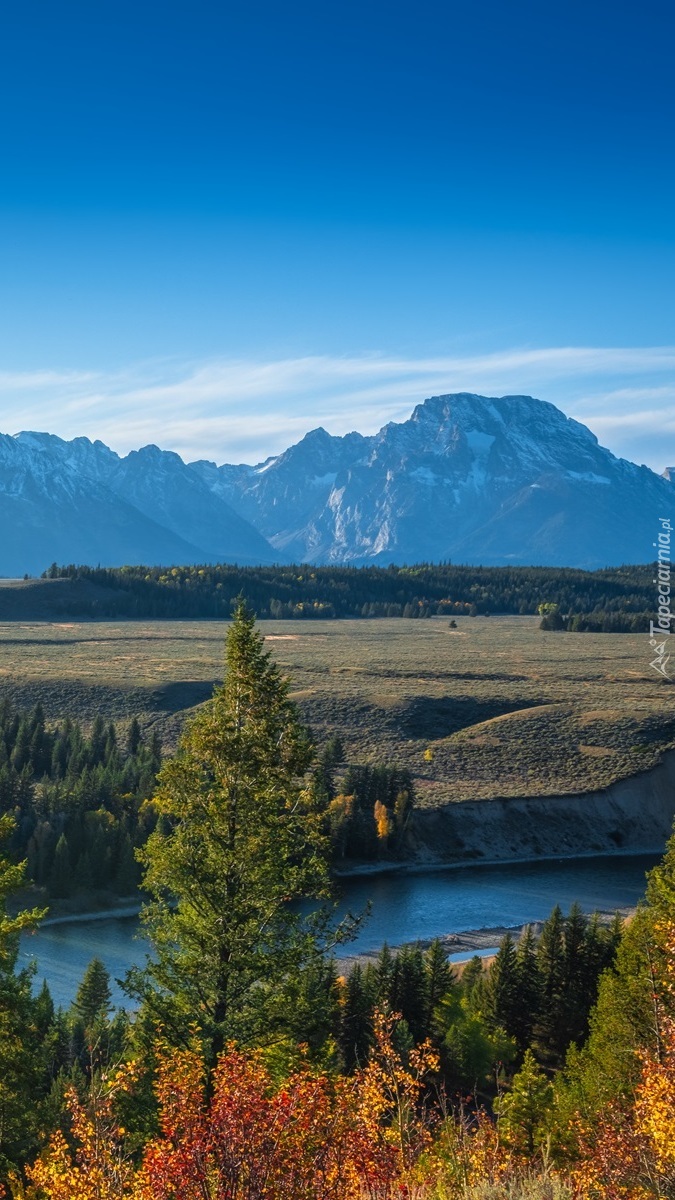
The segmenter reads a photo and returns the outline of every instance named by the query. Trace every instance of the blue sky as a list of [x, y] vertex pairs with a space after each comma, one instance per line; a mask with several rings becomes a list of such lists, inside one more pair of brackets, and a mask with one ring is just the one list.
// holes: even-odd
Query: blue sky
[[612, 450], [659, 469], [675, 463], [674, 9], [670, 0], [616, 2], [505, 0], [342, 0], [340, 4], [273, 0], [165, 2], [16, 0], [3, 8], [0, 73], [0, 429], [41, 428], [67, 436], [99, 436], [123, 452], [150, 440], [193, 457], [254, 461], [279, 450], [318, 422], [337, 433], [402, 418], [424, 395], [455, 390], [537, 394], [587, 423]]

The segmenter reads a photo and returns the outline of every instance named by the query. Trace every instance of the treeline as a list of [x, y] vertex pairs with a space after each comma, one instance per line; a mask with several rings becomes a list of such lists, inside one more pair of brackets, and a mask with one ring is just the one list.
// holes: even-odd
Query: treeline
[[145, 843], [157, 820], [150, 800], [161, 761], [161, 745], [157, 735], [146, 741], [136, 720], [132, 721], [123, 740], [114, 725], [97, 716], [88, 734], [69, 718], [48, 729], [41, 703], [28, 713], [15, 711], [6, 699], [0, 702], [0, 815], [10, 815], [15, 823], [9, 848], [16, 859], [26, 859], [28, 879], [44, 889], [48, 898], [65, 899], [80, 891], [109, 889], [121, 895], [133, 894], [140, 880], [140, 869], [135, 858], [135, 849]]
[[229, 618], [238, 597], [243, 596], [260, 619], [313, 619], [387, 617], [420, 618], [439, 615], [534, 614], [542, 603], [557, 604], [562, 612], [602, 620], [614, 614], [634, 614], [641, 623], [654, 602], [653, 567], [629, 566], [589, 572], [575, 569], [523, 567], [481, 567], [423, 564], [413, 566], [315, 567], [305, 565], [243, 568], [229, 565], [206, 566], [94, 568], [53, 564], [44, 577], [51, 579], [67, 579], [96, 585], [98, 591], [69, 601], [71, 615], [83, 617], [194, 618]]
[[542, 617], [540, 628], [544, 630], [578, 632], [609, 633], [638, 633], [647, 631], [655, 614], [648, 611], [640, 613], [598, 611], [591, 613], [563, 613], [557, 603], [543, 603], [538, 606], [538, 610]]
[[591, 613], [573, 614], [568, 617], [566, 624], [567, 630], [571, 632], [620, 633], [642, 633], [649, 630], [650, 620], [654, 619], [654, 610], [640, 613], [628, 613], [600, 611]]

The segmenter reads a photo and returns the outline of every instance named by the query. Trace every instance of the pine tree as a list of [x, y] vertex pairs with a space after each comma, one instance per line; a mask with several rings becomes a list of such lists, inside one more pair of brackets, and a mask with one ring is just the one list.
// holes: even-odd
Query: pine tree
[[382, 946], [375, 965], [376, 999], [379, 1005], [391, 1005], [392, 992], [396, 971], [396, 960], [386, 941]]
[[471, 1004], [474, 991], [482, 981], [484, 973], [484, 963], [480, 956], [476, 955], [469, 960], [463, 968], [460, 979], [460, 985], [462, 993]]
[[361, 966], [356, 962], [347, 978], [344, 987], [344, 1000], [342, 1009], [339, 1041], [344, 1065], [348, 1072], [359, 1066], [364, 1066], [367, 1061], [373, 1041], [373, 999], [367, 986]]
[[106, 1017], [110, 1009], [111, 994], [109, 973], [100, 959], [94, 958], [90, 962], [79, 986], [73, 1006], [86, 1027], [92, 1025], [98, 1017]]
[[12, 764], [16, 772], [20, 773], [24, 767], [30, 764], [31, 746], [31, 734], [30, 727], [27, 721], [22, 719], [18, 732], [11, 757]]
[[135, 756], [142, 741], [140, 725], [137, 717], [133, 717], [127, 735], [127, 754], [131, 757]]
[[564, 923], [564, 981], [558, 1017], [558, 1043], [561, 1054], [572, 1042], [581, 1043], [587, 1031], [587, 1018], [595, 989], [587, 971], [588, 961], [588, 919], [583, 913], [579, 905], [574, 903]]
[[493, 1030], [479, 1014], [471, 1010], [466, 998], [460, 995], [459, 990], [454, 989], [447, 993], [438, 1008], [439, 1030], [443, 1035], [441, 1045], [441, 1060], [445, 1079], [451, 1091], [458, 1089], [475, 1091], [483, 1088], [488, 1080], [494, 1080], [494, 1074], [513, 1061], [517, 1050], [514, 1043], [499, 1026]]
[[266, 1040], [269, 1045], [287, 1045], [290, 1063], [297, 1058], [299, 1044], [318, 1062], [328, 1062], [335, 1058], [336, 1042], [340, 1024], [339, 989], [335, 960], [317, 955], [304, 970], [290, 975], [285, 987], [274, 996], [270, 995], [265, 1017], [266, 1023]]
[[600, 977], [596, 1004], [590, 1016], [590, 1034], [582, 1049], [569, 1053], [564, 1074], [557, 1084], [557, 1102], [562, 1116], [580, 1114], [591, 1121], [613, 1101], [632, 1094], [639, 1080], [643, 1052], [659, 1057], [660, 1049], [659, 1023], [655, 1018], [655, 994], [659, 995], [669, 1012], [675, 1012], [671, 994], [660, 992], [659, 980], [667, 976], [667, 953], [661, 943], [661, 932], [675, 920], [675, 839], [674, 835], [669, 841], [664, 860], [649, 874], [646, 899], [623, 930], [614, 954], [620, 926], [617, 919], [606, 933], [607, 942], [606, 953], [611, 962]]
[[428, 1032], [425, 1021], [426, 999], [426, 977], [424, 956], [419, 946], [405, 946], [396, 954], [395, 970], [390, 997], [390, 1003], [392, 1010], [401, 1014], [409, 1029], [414, 1043], [422, 1041]]
[[49, 880], [49, 891], [51, 896], [55, 898], [65, 898], [70, 895], [73, 885], [73, 875], [71, 866], [69, 848], [66, 836], [62, 832], [55, 847], [54, 859]]
[[62, 778], [65, 776], [68, 762], [68, 745], [65, 737], [62, 735], [55, 740], [52, 752], [50, 768], [50, 774], [56, 778]]
[[310, 741], [288, 696], [289, 685], [271, 659], [251, 613], [240, 603], [227, 636], [225, 681], [184, 732], [177, 755], [162, 767], [155, 802], [166, 823], [152, 834], [139, 857], [145, 868], [143, 886], [153, 898], [142, 914], [155, 954], [142, 972], [131, 971], [126, 987], [163, 1023], [169, 1035], [181, 1039], [190, 1023], [198, 1022], [212, 1060], [231, 1036], [244, 1040], [256, 1037], [264, 1026], [264, 1007], [275, 1004], [291, 978], [318, 955], [317, 920], [293, 903], [329, 894], [328, 845], [322, 831], [323, 816], [306, 781], [313, 755]]
[[424, 1011], [424, 1030], [425, 1036], [433, 1035], [435, 1031], [434, 1024], [436, 1009], [443, 998], [455, 984], [455, 974], [447, 958], [446, 952], [439, 940], [435, 939], [426, 953], [424, 962], [425, 980]]
[[513, 1034], [521, 1051], [529, 1047], [533, 1039], [534, 1031], [540, 1010], [542, 987], [537, 954], [537, 943], [532, 927], [528, 925], [522, 932], [517, 945], [516, 952], [518, 991], [520, 999], [520, 1008], [515, 1016]]
[[547, 1118], [553, 1103], [553, 1087], [547, 1078], [538, 1068], [532, 1051], [527, 1049], [520, 1071], [514, 1077], [511, 1089], [493, 1104], [499, 1119], [499, 1131], [508, 1145], [531, 1158], [538, 1147], [545, 1141]]
[[520, 975], [515, 943], [511, 934], [507, 933], [500, 944], [499, 950], [478, 992], [474, 994], [474, 1002], [477, 1001], [481, 1014], [492, 1029], [501, 1028], [511, 1037], [515, 1037], [520, 1021], [522, 1004], [519, 991]]
[[29, 758], [33, 775], [38, 779], [49, 772], [51, 761], [51, 744], [45, 730], [45, 720], [43, 706], [39, 704], [34, 711], [30, 729], [30, 753]]
[[130, 896], [135, 892], [139, 881], [139, 870], [130, 836], [126, 831], [120, 840], [117, 866], [114, 879], [114, 889], [119, 895]]
[[87, 891], [93, 887], [95, 883], [94, 871], [89, 851], [85, 849], [78, 857], [76, 867], [73, 876], [73, 886], [75, 890], [80, 890]]
[[106, 753], [106, 723], [99, 713], [91, 727], [91, 733], [89, 739], [89, 761], [92, 767], [97, 767], [99, 762], [103, 762], [103, 758]]
[[535, 1032], [535, 1037], [538, 1051], [544, 1061], [556, 1063], [565, 1045], [561, 1039], [560, 1020], [561, 1006], [565, 989], [565, 964], [564, 919], [560, 908], [557, 904], [543, 926], [538, 945], [537, 956], [541, 980], [542, 996], [540, 1013]]

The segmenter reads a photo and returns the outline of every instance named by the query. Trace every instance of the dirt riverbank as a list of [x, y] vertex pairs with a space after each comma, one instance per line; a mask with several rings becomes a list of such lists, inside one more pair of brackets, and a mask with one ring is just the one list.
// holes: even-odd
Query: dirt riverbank
[[408, 839], [409, 861], [422, 866], [534, 860], [614, 854], [662, 853], [671, 834], [675, 815], [675, 750], [668, 750], [656, 767], [618, 782], [603, 790], [578, 794], [469, 801], [448, 804], [434, 810], [415, 811]]

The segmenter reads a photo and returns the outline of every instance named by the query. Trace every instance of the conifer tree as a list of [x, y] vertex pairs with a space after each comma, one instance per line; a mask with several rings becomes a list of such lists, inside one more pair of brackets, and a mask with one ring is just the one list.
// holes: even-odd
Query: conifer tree
[[587, 1016], [593, 996], [593, 982], [588, 973], [588, 920], [576, 902], [571, 908], [564, 924], [564, 982], [558, 1016], [559, 1047], [562, 1053], [572, 1042], [581, 1043], [587, 1031]]
[[445, 1079], [450, 1090], [461, 1089], [477, 1090], [483, 1088], [488, 1080], [494, 1080], [495, 1073], [513, 1061], [516, 1053], [515, 1044], [499, 1026], [492, 1031], [486, 1021], [477, 1013], [472, 1011], [465, 997], [460, 996], [458, 989], [453, 989], [445, 995], [438, 1008], [439, 1027], [443, 1034], [441, 1045], [441, 1060]]
[[99, 713], [96, 717], [92, 726], [89, 742], [89, 747], [90, 765], [95, 766], [102, 762], [105, 754], [106, 728], [103, 719]]
[[56, 898], [64, 898], [70, 895], [73, 881], [68, 843], [65, 834], [62, 833], [56, 845], [53, 864], [50, 879], [50, 894]]
[[435, 1031], [434, 1024], [436, 1009], [443, 998], [451, 989], [455, 983], [455, 974], [447, 958], [446, 952], [439, 939], [435, 939], [427, 951], [424, 962], [425, 976], [424, 1017], [424, 1028], [425, 1036], [433, 1035]]
[[542, 995], [541, 1007], [535, 1034], [538, 1051], [543, 1060], [552, 1063], [557, 1062], [565, 1044], [561, 1034], [560, 1022], [561, 1002], [564, 996], [565, 986], [565, 964], [564, 919], [560, 907], [556, 905], [543, 926], [538, 945], [537, 955], [541, 979]]
[[499, 1132], [505, 1139], [507, 1145], [531, 1158], [538, 1147], [545, 1141], [547, 1119], [553, 1103], [553, 1087], [545, 1075], [538, 1068], [532, 1051], [527, 1049], [520, 1071], [514, 1077], [511, 1088], [493, 1104], [499, 1118]]
[[532, 928], [529, 924], [522, 932], [516, 948], [518, 991], [520, 1002], [519, 1009], [515, 1015], [513, 1034], [521, 1051], [526, 1050], [531, 1044], [541, 1003], [542, 986], [537, 955], [537, 942]]
[[658, 995], [670, 1012], [674, 1009], [671, 995], [661, 996], [659, 981], [667, 976], [665, 951], [661, 943], [661, 931], [675, 918], [675, 839], [670, 839], [663, 861], [649, 874], [646, 898], [619, 937], [619, 920], [615, 921], [605, 934], [608, 965], [600, 977], [596, 1004], [590, 1016], [590, 1035], [581, 1050], [572, 1050], [567, 1059], [565, 1072], [557, 1084], [557, 1101], [561, 1114], [580, 1113], [591, 1121], [615, 1100], [632, 1094], [639, 1078], [644, 1051], [658, 1057], [660, 1035], [654, 1000]]
[[25, 766], [30, 763], [31, 743], [31, 733], [29, 724], [25, 720], [21, 722], [18, 733], [11, 756], [12, 764], [17, 773], [21, 772]]
[[391, 997], [397, 970], [395, 957], [392, 953], [386, 940], [382, 946], [375, 965], [376, 999], [379, 1005], [391, 1005]]
[[138, 718], [134, 717], [130, 724], [127, 736], [127, 755], [134, 756], [137, 752], [142, 740], [140, 726]]
[[163, 1023], [169, 1036], [182, 1039], [191, 1024], [198, 1022], [212, 1060], [228, 1038], [255, 1039], [265, 1027], [265, 1006], [275, 1006], [287, 983], [318, 955], [317, 921], [296, 903], [329, 894], [328, 845], [323, 833], [323, 817], [307, 779], [314, 752], [288, 693], [289, 685], [271, 659], [251, 612], [240, 602], [227, 636], [225, 679], [183, 734], [177, 755], [166, 762], [160, 774], [155, 802], [163, 820], [138, 856], [145, 867], [143, 885], [153, 898], [142, 916], [155, 953], [144, 970], [129, 973], [127, 988]]
[[515, 943], [511, 934], [507, 933], [502, 940], [497, 954], [482, 984], [478, 995], [474, 994], [482, 1014], [492, 1029], [501, 1028], [511, 1037], [515, 1037], [519, 1023], [522, 1004], [519, 991], [520, 975]]
[[138, 885], [138, 866], [129, 834], [125, 831], [120, 840], [117, 866], [114, 879], [114, 888], [117, 893], [124, 896], [132, 895]]
[[484, 966], [483, 961], [480, 956], [476, 955], [469, 960], [464, 967], [461, 974], [460, 984], [462, 993], [471, 1004], [474, 991], [482, 981], [484, 970]]
[[414, 1042], [422, 1041], [428, 1032], [425, 1021], [426, 999], [426, 977], [424, 955], [418, 946], [405, 946], [396, 954], [395, 969], [389, 1001], [392, 1010], [401, 1014], [409, 1029]]
[[361, 966], [356, 962], [345, 982], [340, 1031], [340, 1047], [345, 1068], [350, 1071], [359, 1066], [364, 1066], [367, 1061], [373, 1040], [372, 1014], [374, 997], [370, 994]]
[[86, 1026], [90, 1025], [99, 1017], [106, 1017], [110, 1009], [111, 994], [109, 974], [102, 961], [98, 958], [94, 958], [89, 963], [78, 989], [74, 1003], [74, 1008]]

